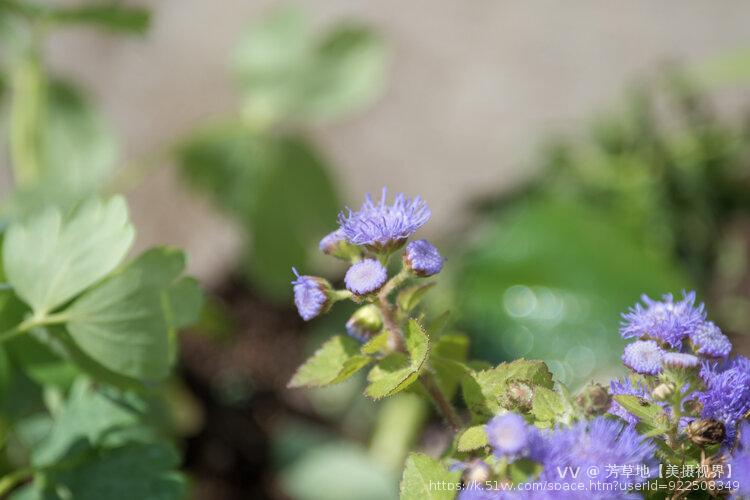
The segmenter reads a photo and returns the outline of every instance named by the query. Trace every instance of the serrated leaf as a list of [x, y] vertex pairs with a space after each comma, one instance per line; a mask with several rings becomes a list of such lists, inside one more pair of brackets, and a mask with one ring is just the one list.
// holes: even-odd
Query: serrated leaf
[[426, 455], [418, 453], [413, 453], [407, 458], [402, 479], [400, 485], [400, 500], [452, 500], [456, 493], [455, 489], [447, 488], [443, 489], [435, 487], [436, 484], [453, 483], [457, 486], [460, 479], [460, 472], [450, 472], [438, 461]]
[[432, 350], [431, 363], [436, 375], [437, 381], [440, 387], [449, 400], [453, 398], [457, 390], [461, 380], [469, 370], [465, 364], [468, 354], [469, 342], [466, 336], [458, 334], [441, 335]]
[[368, 373], [368, 380], [369, 384], [365, 390], [365, 395], [373, 399], [378, 399], [395, 394], [403, 390], [416, 381], [428, 357], [430, 348], [429, 339], [419, 323], [415, 319], [410, 319], [404, 331], [406, 347], [409, 357], [401, 353], [393, 353], [382, 360]]
[[179, 325], [183, 325], [188, 318], [180, 305], [172, 304], [172, 300], [189, 296], [194, 301], [194, 292], [185, 293], [193, 287], [181, 276], [186, 262], [183, 253], [169, 248], [157, 248], [145, 252], [122, 270], [84, 294], [61, 314], [68, 319], [66, 325], [70, 335], [83, 352], [105, 367], [117, 373], [143, 380], [161, 380], [170, 372], [173, 348], [170, 333]]
[[413, 310], [421, 301], [424, 296], [431, 288], [435, 286], [435, 281], [430, 283], [408, 287], [402, 290], [398, 293], [396, 301], [399, 308], [406, 312]]
[[78, 208], [69, 218], [64, 218], [58, 209], [50, 208], [24, 222], [14, 224], [8, 229], [3, 248], [4, 269], [9, 282], [18, 296], [31, 306], [36, 315], [42, 316], [74, 297], [107, 275], [121, 262], [133, 242], [134, 230], [128, 220], [128, 213], [125, 201], [122, 197], [116, 196], [105, 202], [95, 199], [91, 199]]
[[542, 421], [555, 422], [558, 418], [565, 410], [565, 405], [560, 395], [556, 392], [545, 387], [538, 386], [534, 390], [534, 396], [532, 406], [532, 413], [537, 420]]
[[467, 428], [459, 437], [457, 447], [458, 451], [463, 452], [471, 451], [486, 446], [488, 443], [488, 437], [484, 425], [478, 425]]
[[291, 388], [308, 387], [321, 387], [342, 382], [370, 363], [372, 359], [368, 356], [360, 354], [360, 343], [351, 338], [343, 336], [335, 336], [324, 343], [322, 347], [299, 368], [287, 386]]
[[493, 368], [474, 372], [463, 378], [462, 383], [464, 400], [472, 413], [478, 416], [490, 417], [501, 411], [500, 398], [506, 391], [508, 382], [513, 381], [523, 381], [535, 387], [553, 388], [552, 375], [544, 362], [537, 360], [530, 360], [520, 359], [509, 363], [503, 363]]

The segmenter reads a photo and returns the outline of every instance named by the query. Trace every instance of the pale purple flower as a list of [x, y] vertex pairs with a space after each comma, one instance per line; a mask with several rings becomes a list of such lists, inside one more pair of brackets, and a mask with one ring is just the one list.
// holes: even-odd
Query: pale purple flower
[[680, 347], [683, 340], [696, 330], [705, 320], [705, 313], [703, 304], [695, 305], [695, 292], [683, 293], [683, 299], [676, 302], [671, 294], [664, 295], [661, 301], [654, 301], [644, 294], [641, 298], [645, 306], [639, 303], [630, 309], [628, 313], [623, 314], [623, 321], [621, 325], [620, 332], [623, 338], [647, 338], [654, 339], [667, 344], [674, 348]]
[[622, 361], [627, 367], [640, 374], [655, 375], [661, 372], [662, 368], [662, 359], [665, 353], [654, 340], [639, 341], [630, 344], [625, 347], [622, 357]]
[[292, 281], [294, 294], [294, 301], [300, 315], [305, 321], [309, 321], [319, 315], [327, 309], [330, 304], [328, 292], [331, 286], [322, 278], [311, 276], [300, 276], [296, 269], [291, 268], [298, 279]]
[[385, 268], [381, 263], [374, 259], [365, 259], [352, 265], [345, 274], [345, 283], [348, 290], [357, 295], [364, 295], [378, 291], [387, 280], [387, 272]]
[[690, 368], [697, 367], [700, 363], [700, 359], [692, 354], [684, 353], [668, 352], [663, 355], [662, 362], [663, 366], [669, 368]]
[[442, 269], [444, 260], [437, 249], [430, 243], [426, 240], [422, 239], [413, 241], [407, 244], [403, 258], [406, 268], [415, 274], [422, 277], [428, 277], [439, 273]]
[[711, 321], [705, 321], [689, 334], [690, 341], [693, 346], [694, 352], [704, 356], [716, 358], [726, 358], [730, 353], [732, 349], [732, 345], [728, 337], [722, 333], [720, 329]]

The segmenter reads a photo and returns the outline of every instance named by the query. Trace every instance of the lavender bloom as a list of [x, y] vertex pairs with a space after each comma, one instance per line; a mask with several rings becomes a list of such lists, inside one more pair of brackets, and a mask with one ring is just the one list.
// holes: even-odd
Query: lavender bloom
[[443, 266], [443, 258], [435, 247], [426, 240], [422, 239], [413, 241], [407, 244], [403, 258], [405, 267], [417, 275], [423, 277], [428, 277], [439, 273]]
[[300, 315], [305, 321], [309, 321], [327, 310], [330, 305], [329, 294], [330, 286], [327, 281], [322, 278], [311, 276], [300, 276], [296, 269], [292, 268], [297, 279], [292, 281], [294, 294], [294, 301]]
[[[548, 451], [543, 462], [544, 470], [539, 479], [552, 482], [564, 480], [559, 473], [566, 467], [580, 467], [580, 471], [588, 471], [587, 479], [609, 483], [619, 483], [621, 487], [608, 490], [612, 498], [620, 498], [627, 485], [644, 482], [647, 478], [637, 474], [629, 476], [623, 475], [608, 475], [607, 464], [618, 464], [619, 466], [648, 467], [651, 473], [655, 470], [657, 465], [654, 457], [655, 447], [651, 441], [640, 436], [633, 426], [602, 417], [598, 417], [588, 422], [580, 422], [569, 428], [559, 428], [546, 435]], [[597, 470], [598, 474], [592, 476], [591, 472]]]
[[620, 330], [622, 338], [651, 338], [666, 343], [675, 348], [679, 347], [684, 339], [689, 335], [705, 321], [704, 304], [695, 305], [695, 292], [689, 293], [683, 293], [683, 299], [675, 303], [672, 294], [663, 295], [661, 302], [652, 300], [644, 294], [641, 298], [646, 307], [639, 303], [630, 309], [628, 313], [623, 314], [623, 320]]
[[354, 258], [359, 258], [363, 251], [358, 247], [348, 242], [343, 231], [340, 228], [324, 236], [319, 243], [319, 249], [326, 254], [340, 259], [347, 260]]
[[727, 442], [731, 444], [736, 433], [736, 426], [750, 411], [750, 361], [741, 355], [724, 364], [724, 369], [719, 369], [715, 364], [713, 368], [706, 366], [702, 367], [701, 374], [706, 384], [707, 390], [698, 394], [698, 399], [703, 406], [701, 417], [705, 419], [714, 419], [722, 422], [726, 425]]
[[387, 279], [387, 272], [384, 266], [374, 259], [365, 259], [352, 265], [346, 273], [345, 278], [345, 282], [347, 289], [357, 295], [364, 295], [375, 292], [381, 288]]
[[412, 234], [429, 220], [431, 213], [424, 201], [418, 196], [413, 199], [407, 199], [403, 193], [397, 194], [392, 205], [386, 204], [387, 189], [383, 188], [380, 201], [376, 204], [368, 193], [366, 199], [359, 211], [354, 212], [349, 208], [347, 214], [341, 212], [338, 217], [339, 224], [348, 241], [356, 245], [364, 245], [374, 251], [392, 250], [401, 246]]
[[512, 460], [520, 456], [526, 451], [529, 444], [529, 436], [532, 431], [527, 424], [523, 417], [514, 413], [509, 413], [496, 416], [489, 421], [485, 427], [488, 436], [488, 440], [492, 448], [495, 455], [499, 457], [505, 456]]
[[667, 368], [692, 368], [698, 366], [700, 362], [699, 358], [691, 354], [668, 352], [663, 355], [662, 362], [663, 366]]
[[622, 358], [623, 363], [629, 368], [638, 373], [649, 375], [655, 375], [661, 372], [662, 368], [662, 359], [665, 353], [658, 345], [655, 341], [651, 340], [645, 341], [637, 341], [626, 346]]
[[737, 446], [728, 463], [731, 465], [732, 476], [731, 480], [739, 482], [739, 488], [733, 492], [735, 498], [744, 498], [750, 496], [750, 422], [744, 422], [740, 428], [740, 438]]
[[692, 344], [694, 352], [708, 357], [719, 358], [726, 358], [732, 350], [732, 345], [730, 341], [713, 322], [707, 320], [690, 333], [689, 337]]
[[[616, 379], [611, 380], [610, 385], [610, 392], [613, 396], [618, 395], [631, 395], [640, 397], [649, 400], [651, 399], [648, 389], [640, 382], [636, 383], [632, 382], [628, 377], [622, 380]], [[623, 419], [629, 424], [637, 424], [639, 419], [624, 408], [613, 398], [609, 411], [610, 414], [615, 415]]]

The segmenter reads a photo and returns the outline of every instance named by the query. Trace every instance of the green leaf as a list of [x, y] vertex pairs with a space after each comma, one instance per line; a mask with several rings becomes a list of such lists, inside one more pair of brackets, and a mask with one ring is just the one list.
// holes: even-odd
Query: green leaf
[[[52, 467], [39, 474], [34, 483], [45, 490], [44, 499], [73, 498], [77, 500], [131, 500], [137, 498], [146, 498], [160, 500], [177, 500], [187, 497], [187, 481], [185, 476], [175, 469], [179, 466], [179, 455], [173, 447], [165, 443], [142, 444], [135, 443], [115, 448], [90, 450], [87, 461], [74, 461], [66, 467]], [[58, 496], [58, 491], [65, 491], [66, 495]]]
[[0, 12], [5, 11], [21, 15], [39, 22], [50, 23], [91, 25], [115, 32], [142, 34], [148, 29], [150, 18], [149, 12], [146, 8], [133, 6], [126, 6], [113, 2], [96, 5], [84, 5], [67, 7], [63, 6], [43, 5], [23, 1], [7, 0], [0, 3]]
[[324, 343], [322, 347], [299, 368], [287, 386], [291, 388], [306, 387], [319, 387], [339, 383], [350, 377], [372, 361], [371, 357], [360, 354], [360, 343], [351, 338], [344, 336], [335, 336]]
[[407, 458], [403, 475], [400, 485], [400, 500], [452, 500], [456, 493], [456, 489], [447, 488], [443, 489], [435, 487], [436, 484], [453, 483], [457, 487], [460, 477], [460, 472], [450, 472], [438, 461], [426, 455], [418, 453], [413, 453]]
[[388, 344], [389, 334], [386, 330], [373, 337], [361, 347], [361, 351], [365, 354], [371, 354], [382, 353], [386, 352], [388, 348]]
[[666, 431], [669, 426], [669, 418], [662, 407], [641, 397], [630, 395], [614, 395], [614, 400], [630, 413], [639, 418], [639, 428], [643, 433], [647, 433], [653, 435], [660, 434]]
[[117, 196], [105, 202], [94, 199], [87, 201], [66, 218], [56, 208], [50, 208], [24, 222], [14, 224], [8, 229], [3, 248], [4, 267], [8, 280], [18, 296], [31, 306], [36, 316], [41, 317], [74, 297], [107, 275], [121, 262], [133, 241], [134, 231], [128, 220], [127, 208], [124, 198]]
[[333, 119], [370, 104], [383, 88], [386, 53], [381, 39], [364, 26], [345, 24], [337, 25], [321, 39], [313, 34], [309, 20], [302, 11], [294, 8], [277, 9], [258, 24], [251, 27], [242, 41], [235, 56], [235, 69], [246, 97], [244, 116], [250, 123], [263, 127], [286, 121], [306, 122]]
[[408, 312], [414, 309], [419, 304], [426, 293], [437, 283], [434, 282], [425, 284], [412, 286], [404, 289], [399, 292], [396, 300], [397, 304], [403, 311]]
[[416, 381], [428, 357], [430, 348], [429, 339], [419, 323], [415, 319], [410, 319], [404, 332], [408, 357], [401, 353], [394, 353], [386, 357], [371, 370], [368, 375], [369, 384], [365, 390], [365, 395], [373, 399], [378, 399], [395, 394], [403, 390]]
[[503, 363], [491, 369], [473, 372], [462, 380], [464, 399], [469, 409], [477, 416], [491, 417], [501, 410], [500, 399], [507, 389], [508, 382], [515, 381], [523, 381], [531, 385], [549, 388], [553, 387], [552, 375], [544, 362], [537, 360], [530, 360], [521, 359], [508, 363]]
[[[116, 373], [143, 380], [161, 380], [169, 374], [173, 353], [171, 332], [191, 318], [184, 309], [184, 305], [194, 305], [197, 300], [193, 282], [181, 276], [185, 266], [184, 253], [170, 248], [156, 248], [146, 252], [130, 263], [126, 267], [80, 297], [61, 315], [67, 319], [66, 325], [71, 336], [81, 350], [100, 364]], [[173, 301], [190, 297], [189, 304], [180, 304]]]
[[469, 342], [466, 336], [459, 334], [447, 334], [441, 336], [435, 344], [432, 354], [431, 359], [432, 366], [435, 371], [438, 383], [440, 387], [449, 399], [452, 399], [458, 388], [463, 377], [467, 374], [468, 368], [464, 363], [466, 362], [469, 348]]
[[565, 405], [559, 393], [541, 386], [534, 389], [534, 396], [532, 406], [532, 413], [536, 419], [540, 421], [553, 423], [559, 421], [558, 417], [565, 412]]
[[459, 436], [457, 447], [458, 451], [463, 452], [471, 451], [488, 445], [488, 437], [484, 425], [477, 425], [468, 428]]

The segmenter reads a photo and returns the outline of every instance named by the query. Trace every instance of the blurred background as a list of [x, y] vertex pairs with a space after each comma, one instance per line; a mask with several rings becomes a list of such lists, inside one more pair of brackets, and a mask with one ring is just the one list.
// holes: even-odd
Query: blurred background
[[[620, 5], [589, 1], [560, 4], [544, 1], [412, 2], [337, 0], [299, 2], [170, 0], [117, 3], [128, 15], [57, 15], [58, 26], [30, 30], [22, 22], [39, 15], [20, 2], [0, 0], [0, 96], [6, 129], [34, 102], [28, 91], [40, 79], [52, 81], [43, 116], [51, 184], [39, 191], [10, 195], [13, 139], [2, 142], [4, 210], [23, 212], [34, 196], [65, 202], [87, 192], [126, 192], [138, 232], [136, 248], [166, 243], [186, 248], [190, 271], [202, 281], [208, 295], [201, 325], [181, 337], [180, 370], [170, 390], [175, 430], [195, 498], [394, 499], [402, 462], [410, 446], [438, 452], [448, 439], [428, 407], [408, 393], [378, 405], [362, 398], [360, 378], [326, 390], [292, 391], [284, 387], [299, 362], [325, 338], [341, 330], [350, 310], [305, 324], [291, 305], [291, 266], [338, 281], [345, 270], [317, 254], [317, 239], [336, 227], [336, 212], [383, 187], [426, 198], [434, 217], [420, 234], [436, 241], [449, 259], [430, 306], [436, 314], [449, 309], [453, 328], [470, 334], [476, 355], [493, 362], [520, 357], [545, 358], [558, 379], [573, 389], [590, 380], [604, 380], [620, 368], [619, 314], [645, 293], [655, 296], [693, 288], [741, 351], [748, 352], [750, 217], [750, 6], [745, 2], [630, 2]], [[64, 10], [79, 3], [50, 3]]]

